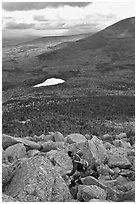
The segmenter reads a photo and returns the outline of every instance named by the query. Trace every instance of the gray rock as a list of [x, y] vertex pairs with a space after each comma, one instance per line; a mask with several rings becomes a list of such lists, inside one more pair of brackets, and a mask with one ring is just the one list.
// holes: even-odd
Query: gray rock
[[113, 170], [108, 167], [108, 165], [105, 165], [101, 164], [98, 171], [100, 175], [106, 175], [104, 176], [109, 175], [114, 175], [115, 173]]
[[107, 202], [109, 201], [98, 199], [92, 199], [87, 202]]
[[53, 134], [54, 140], [56, 142], [63, 142], [64, 141], [64, 137], [63, 134], [57, 131]]
[[48, 152], [52, 150], [57, 150], [57, 146], [55, 142], [51, 141], [47, 142], [42, 143], [42, 152]]
[[121, 185], [117, 185], [117, 189], [121, 191], [125, 192], [135, 189], [135, 182], [130, 182], [132, 181], [125, 183], [127, 184]]
[[107, 150], [109, 150], [115, 145], [113, 145], [110, 143], [109, 142], [105, 142], [104, 144], [104, 148]]
[[58, 200], [63, 201], [67, 200], [70, 198], [70, 194], [68, 189], [64, 181], [58, 173], [54, 170], [53, 166], [50, 161], [42, 156], [37, 156], [26, 160], [22, 162], [20, 168], [16, 171], [16, 175], [12, 178], [11, 182], [5, 187], [5, 191], [4, 192], [8, 195], [12, 197], [14, 197], [21, 202], [43, 202], [54, 201]]
[[92, 136], [88, 134], [87, 135], [86, 133], [85, 138], [88, 140], [92, 139]]
[[128, 149], [131, 148], [131, 144], [130, 143], [123, 140], [124, 139], [119, 140], [121, 139], [117, 139], [113, 141], [114, 146], [117, 147], [122, 147], [126, 149], [127, 147]]
[[62, 175], [64, 175], [64, 174], [68, 172], [66, 171], [71, 171], [72, 167], [72, 162], [70, 158], [69, 158], [66, 150], [59, 150], [61, 151], [55, 150], [51, 150], [51, 151], [47, 153], [47, 156], [50, 160], [55, 166], [57, 171]]
[[124, 168], [128, 168], [132, 166], [130, 162], [129, 161], [126, 156], [127, 154], [126, 149], [122, 148], [111, 148], [111, 150], [109, 150], [108, 155], [109, 155], [108, 164], [110, 167], [115, 167]]
[[39, 136], [35, 135], [32, 137], [34, 142], [38, 142], [42, 140], [41, 139]]
[[110, 141], [112, 139], [112, 135], [108, 134], [106, 134], [102, 136], [102, 140], [106, 141]]
[[2, 194], [2, 202], [19, 202], [17, 200], [3, 193]]
[[121, 133], [117, 135], [116, 134], [115, 138], [118, 139], [126, 138], [127, 137], [126, 133]]
[[26, 153], [26, 149], [24, 145], [20, 143], [13, 145], [9, 147], [5, 150], [5, 153], [7, 157], [10, 162], [16, 160], [14, 159], [18, 159], [24, 157]]
[[69, 199], [71, 198], [71, 196], [68, 188], [66, 184], [60, 174], [57, 173], [55, 178], [54, 180], [54, 184], [52, 189], [52, 193], [50, 202], [64, 202]]
[[88, 140], [89, 148], [95, 160], [99, 162], [101, 164], [105, 162], [108, 158], [107, 152], [104, 146], [102, 141], [100, 140], [95, 136], [89, 141]]
[[96, 179], [95, 178], [91, 176], [87, 176], [87, 177], [81, 179], [84, 186], [85, 185], [94, 185], [103, 189], [106, 189], [106, 187], [100, 180]]
[[41, 152], [38, 150], [34, 150], [36, 149], [32, 150], [29, 150], [26, 155], [28, 158], [38, 155], [41, 155]]
[[84, 185], [80, 185], [79, 187], [78, 185], [78, 190], [77, 199], [80, 201], [88, 202], [89, 200], [94, 199], [98, 199], [105, 200], [106, 198], [106, 191], [101, 188], [94, 185], [90, 186]]
[[117, 184], [122, 185], [124, 185], [130, 181], [125, 177], [120, 175], [119, 175], [116, 180], [117, 180]]
[[40, 137], [41, 140], [45, 142], [52, 141], [54, 141], [54, 139], [53, 135], [48, 134], [50, 135], [46, 135], [42, 134]]
[[67, 141], [69, 144], [76, 143], [86, 142], [86, 140], [85, 136], [82, 136], [84, 135], [77, 133], [73, 133], [75, 134], [71, 134], [67, 136]]
[[7, 149], [6, 148], [15, 144], [20, 143], [24, 144], [28, 149], [41, 149], [41, 145], [32, 141], [28, 140], [24, 138], [14, 137], [7, 135], [3, 134], [2, 137], [2, 145], [3, 149]]

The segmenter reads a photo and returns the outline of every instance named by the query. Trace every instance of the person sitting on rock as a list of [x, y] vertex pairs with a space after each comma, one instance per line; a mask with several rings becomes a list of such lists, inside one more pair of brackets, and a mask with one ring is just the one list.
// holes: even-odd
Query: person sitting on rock
[[71, 159], [72, 160], [73, 168], [74, 169], [70, 170], [72, 171], [66, 174], [68, 176], [72, 176], [71, 184], [68, 186], [71, 187], [76, 185], [76, 183], [81, 184], [82, 184], [81, 177], [83, 174], [84, 173], [87, 171], [88, 167], [88, 162], [84, 159], [80, 158], [84, 155], [83, 154], [82, 152], [78, 152], [75, 154], [72, 153], [72, 151], [68, 151], [68, 155]]

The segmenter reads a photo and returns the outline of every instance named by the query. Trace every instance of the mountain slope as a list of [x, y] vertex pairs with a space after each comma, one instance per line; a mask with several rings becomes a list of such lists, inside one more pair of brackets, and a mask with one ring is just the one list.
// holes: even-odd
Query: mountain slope
[[[21, 57], [13, 55], [11, 60], [3, 62], [3, 70], [5, 70], [3, 73], [3, 86], [8, 88], [12, 86], [22, 85], [26, 85], [31, 86], [39, 82], [42, 82], [46, 79], [50, 77], [61, 77], [66, 80], [69, 85], [72, 80], [74, 84], [80, 86], [86, 85], [92, 81], [101, 81], [107, 78], [108, 82], [113, 81], [115, 82], [121, 80], [128, 83], [131, 81], [131, 84], [134, 84], [134, 71], [135, 39], [135, 18], [129, 18], [121, 21], [112, 25], [101, 31], [93, 35], [77, 41], [75, 42], [69, 42], [64, 46], [53, 46], [52, 50], [46, 50], [46, 52], [41, 48], [42, 55], [36, 50], [35, 52], [35, 44], [32, 44], [29, 49], [34, 49], [35, 53], [32, 57], [31, 52], [27, 50], [22, 52]], [[80, 77], [83, 79], [81, 83]], [[102, 73], [104, 74], [102, 77]]]
[[[127, 50], [129, 47], [129, 52], [132, 51], [134, 51], [134, 43], [135, 29], [134, 18], [129, 18], [121, 21], [110, 26], [94, 35], [78, 41], [63, 49], [57, 52], [52, 53], [52, 61], [55, 56], [55, 58], [54, 60], [58, 62], [59, 57], [64, 58], [62, 57], [66, 58], [64, 55], [67, 55], [67, 59], [68, 57], [73, 58], [73, 54], [80, 51], [80, 52], [85, 51], [94, 51], [97, 49], [106, 49], [104, 48], [110, 46], [110, 44], [117, 49], [120, 49], [122, 46], [123, 45], [125, 47], [124, 43], [127, 41]], [[49, 54], [45, 55], [45, 60], [49, 60], [50, 62], [50, 58], [48, 59]], [[40, 54], [40, 59], [43, 59], [44, 61], [44, 52], [41, 56]], [[122, 45], [118, 43], [122, 40]], [[82, 53], [79, 53], [79, 57], [80, 55]]]

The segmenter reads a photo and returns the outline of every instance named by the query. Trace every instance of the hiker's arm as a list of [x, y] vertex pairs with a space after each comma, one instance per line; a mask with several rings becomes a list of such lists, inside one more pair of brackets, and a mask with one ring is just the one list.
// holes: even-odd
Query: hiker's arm
[[76, 171], [77, 167], [77, 163], [74, 162], [73, 164], [73, 168], [70, 173], [67, 173], [68, 176], [72, 176]]

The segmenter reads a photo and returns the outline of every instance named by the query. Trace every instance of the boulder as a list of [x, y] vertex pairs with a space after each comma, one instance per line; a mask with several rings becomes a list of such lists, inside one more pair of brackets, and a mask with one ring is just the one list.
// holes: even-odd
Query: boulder
[[41, 155], [41, 152], [39, 150], [33, 149], [35, 150], [29, 150], [26, 155], [28, 158], [38, 155]]
[[38, 202], [63, 201], [68, 200], [70, 197], [70, 193], [64, 181], [58, 173], [54, 170], [53, 166], [49, 160], [45, 157], [41, 156], [37, 156], [26, 160], [22, 161], [20, 168], [18, 168], [15, 175], [12, 179], [10, 183], [6, 185], [5, 190], [4, 192], [8, 195], [15, 198], [20, 202]]
[[87, 176], [87, 177], [81, 179], [84, 186], [85, 185], [94, 185], [103, 189], [106, 189], [106, 186], [100, 181], [91, 176]]
[[108, 167], [108, 165], [105, 165], [101, 164], [99, 168], [99, 170], [98, 170], [100, 175], [106, 175], [104, 176], [109, 175], [114, 175], [115, 172], [113, 170]]
[[117, 147], [121, 147], [121, 140], [119, 139], [117, 139], [113, 141], [114, 146]]
[[89, 141], [88, 140], [89, 148], [95, 160], [101, 164], [106, 162], [108, 158], [107, 152], [104, 146], [102, 141], [100, 140], [95, 136]]
[[89, 186], [85, 185], [80, 185], [79, 187], [78, 185], [78, 190], [77, 199], [80, 201], [88, 202], [89, 200], [94, 199], [98, 199], [105, 200], [107, 195], [106, 192], [106, 191], [99, 187], [94, 185]]
[[107, 141], [111, 141], [112, 139], [112, 135], [111, 135], [107, 133], [108, 134], [104, 134], [102, 137], [102, 140]]
[[98, 199], [92, 199], [87, 202], [107, 202], [109, 201]]
[[88, 134], [87, 135], [86, 133], [85, 138], [88, 140], [92, 139], [92, 136]]
[[121, 139], [117, 139], [113, 141], [114, 146], [117, 147], [122, 147], [126, 149], [127, 148], [131, 148], [131, 144], [130, 143], [123, 140], [124, 139], [119, 140]]
[[54, 139], [53, 135], [48, 134], [50, 135], [46, 135], [42, 134], [41, 136], [40, 134], [40, 139], [45, 142], [52, 141], [54, 141]]
[[71, 171], [72, 167], [72, 162], [70, 158], [69, 158], [66, 150], [59, 150], [61, 151], [55, 150], [50, 150], [52, 151], [48, 152], [46, 156], [48, 157], [48, 158], [56, 168], [56, 169], [62, 176], [68, 172], [66, 171]]
[[114, 180], [109, 180], [103, 179], [105, 180], [101, 180], [101, 181], [105, 186], [112, 187], [112, 188], [117, 185], [117, 180], [116, 179]]
[[13, 160], [18, 159], [24, 157], [26, 153], [26, 149], [24, 145], [20, 143], [13, 145], [9, 147], [5, 150], [5, 153], [7, 157], [10, 162], [15, 161]]
[[104, 144], [104, 148], [107, 150], [109, 150], [113, 147], [115, 146], [111, 144], [112, 143], [106, 142]]
[[127, 134], [125, 133], [121, 133], [117, 135], [116, 134], [115, 138], [118, 139], [126, 138], [127, 136]]
[[56, 173], [56, 176], [54, 180], [54, 184], [52, 189], [52, 193], [50, 202], [66, 202], [69, 198], [70, 200], [71, 196], [68, 188], [66, 184], [62, 178], [60, 174]]
[[62, 149], [66, 148], [66, 146], [65, 142], [61, 141], [63, 142], [59, 141], [61, 142], [55, 142], [55, 147], [56, 145], [57, 149]]
[[2, 194], [2, 202], [19, 202], [17, 200], [3, 193]]
[[132, 166], [130, 162], [129, 161], [126, 156], [127, 156], [127, 154], [126, 149], [122, 148], [111, 148], [108, 152], [109, 157], [108, 160], [108, 165], [111, 167], [127, 168], [130, 168]]
[[129, 180], [125, 177], [121, 175], [119, 175], [116, 180], [117, 180], [117, 184], [121, 185], [125, 185], [128, 181]]
[[35, 135], [32, 137], [34, 142], [38, 142], [42, 140], [41, 139], [39, 136]]
[[64, 137], [63, 134], [57, 131], [53, 134], [54, 141], [57, 142], [63, 142], [64, 141]]
[[14, 137], [7, 135], [3, 134], [2, 137], [2, 145], [3, 149], [7, 149], [6, 148], [15, 144], [20, 143], [24, 144], [28, 149], [39, 149], [39, 150], [41, 149], [41, 145], [35, 142], [28, 140], [24, 138]]
[[67, 143], [72, 144], [73, 143], [77, 143], [86, 142], [86, 140], [85, 136], [82, 136], [84, 135], [77, 133], [73, 133], [75, 134], [71, 134], [67, 136]]
[[51, 141], [47, 142], [42, 143], [42, 152], [48, 152], [52, 150], [57, 150], [57, 144], [56, 146], [55, 142]]
[[117, 189], [121, 191], [125, 192], [135, 189], [135, 182], [130, 182], [132, 181], [125, 183], [127, 184], [121, 185], [117, 185]]

